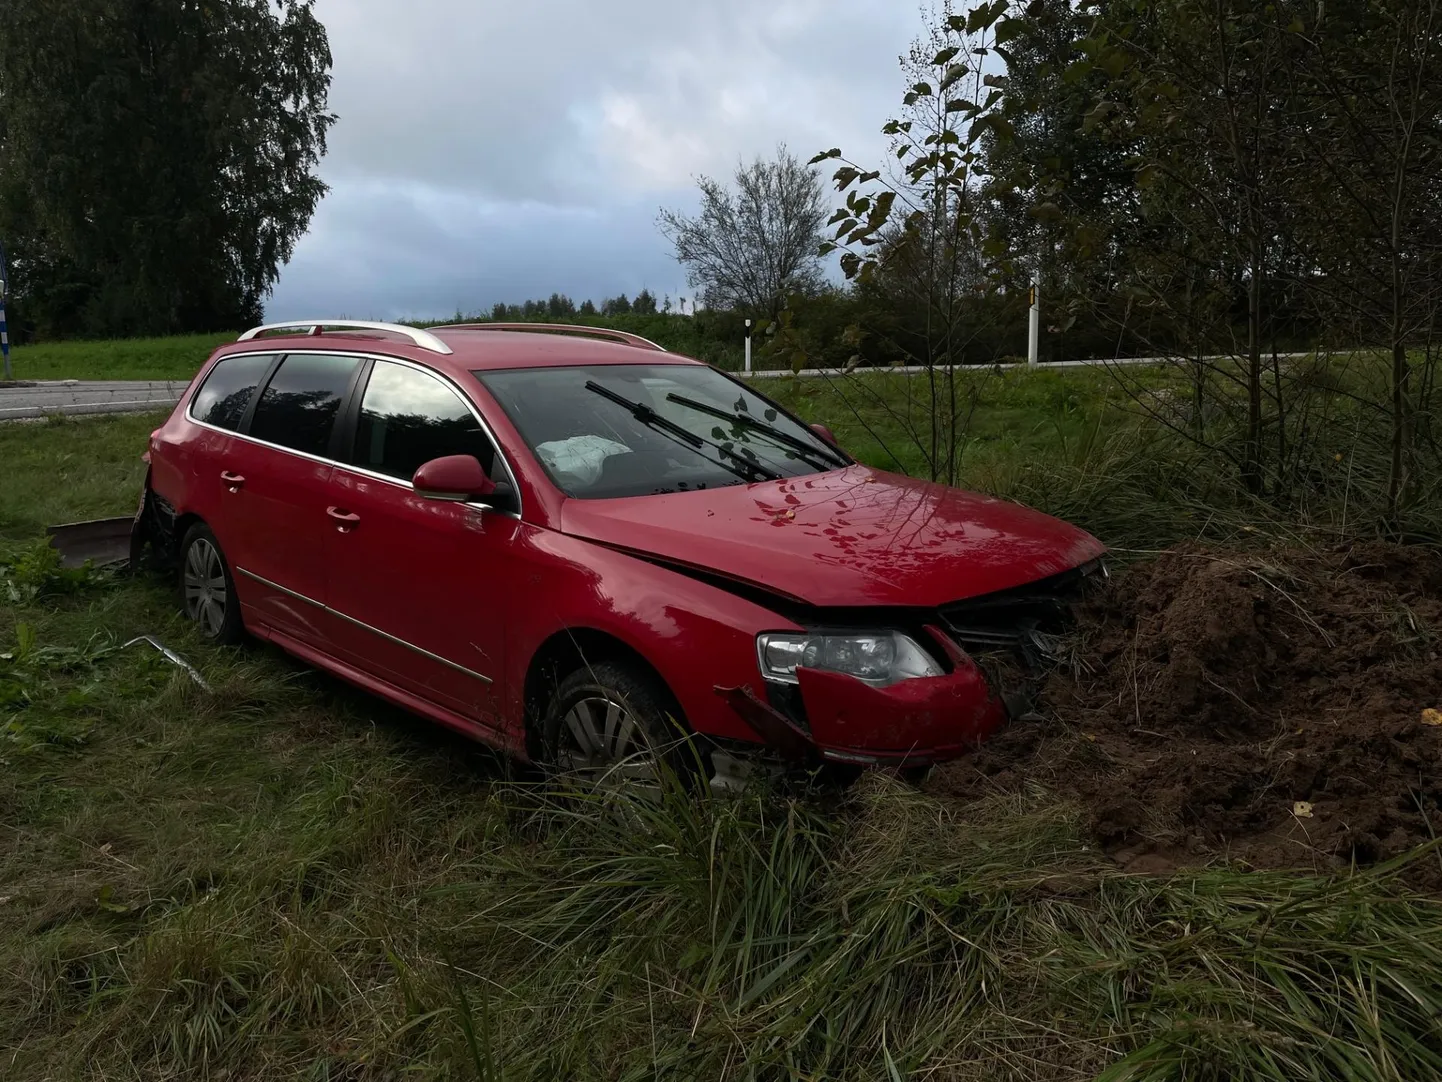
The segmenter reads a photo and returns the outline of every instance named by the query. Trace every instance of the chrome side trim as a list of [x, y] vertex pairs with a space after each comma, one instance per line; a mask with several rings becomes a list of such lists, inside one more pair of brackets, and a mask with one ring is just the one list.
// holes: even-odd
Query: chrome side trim
[[[455, 393], [471, 413], [495, 449], [497, 458], [505, 470], [506, 478], [515, 497], [517, 507], [514, 512], [498, 510], [482, 502], [467, 502], [467, 506], [518, 519], [522, 519], [523, 503], [515, 473], [492, 428], [457, 382], [445, 374], [423, 364], [388, 354], [361, 354], [344, 351], [306, 350], [305, 355], [339, 356], [360, 361], [379, 360], [402, 365], [436, 378]], [[186, 403], [185, 420], [200, 427], [261, 446], [409, 489], [414, 487], [410, 481], [354, 465], [286, 447], [197, 419], [192, 414], [194, 395]]]
[[322, 603], [298, 592], [283, 586], [237, 565], [234, 570], [239, 573], [274, 590], [305, 603], [325, 611], [326, 606]]
[[364, 630], [368, 631], [386, 640], [463, 674], [468, 675], [490, 686], [493, 682], [492, 678], [465, 667], [370, 625], [300, 593], [285, 587], [237, 565], [234, 570], [249, 578], [281, 593], [322, 610]]
[[372, 633], [384, 639], [461, 673], [472, 677], [488, 685], [493, 683], [491, 678], [424, 649], [327, 606], [326, 611], [349, 623]]
[[342, 319], [306, 320], [281, 322], [254, 327], [240, 335], [237, 341], [247, 341], [255, 339], [266, 332], [282, 330], [304, 330], [311, 335], [319, 335], [324, 328], [372, 330], [394, 333], [407, 338], [416, 346], [438, 354], [449, 355], [454, 351], [440, 339], [426, 330], [393, 323]]

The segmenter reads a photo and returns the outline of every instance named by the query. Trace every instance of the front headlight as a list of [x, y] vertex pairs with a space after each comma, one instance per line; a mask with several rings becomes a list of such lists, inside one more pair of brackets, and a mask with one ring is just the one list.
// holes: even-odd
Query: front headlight
[[893, 630], [873, 633], [840, 634], [766, 633], [757, 637], [758, 657], [763, 676], [768, 680], [797, 683], [797, 667], [845, 673], [873, 686], [886, 687], [909, 678], [941, 676], [943, 671], [933, 658], [907, 635]]

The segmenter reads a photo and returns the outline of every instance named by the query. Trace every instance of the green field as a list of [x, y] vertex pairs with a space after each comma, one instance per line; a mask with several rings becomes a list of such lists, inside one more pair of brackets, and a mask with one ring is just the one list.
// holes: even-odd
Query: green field
[[13, 348], [10, 355], [15, 380], [189, 380], [216, 347], [237, 337], [236, 333], [214, 334], [145, 339], [61, 341]]
[[[1097, 850], [1081, 812], [1040, 788], [961, 805], [876, 776], [846, 792], [801, 786], [724, 801], [611, 802], [546, 786], [501, 760], [261, 646], [209, 647], [190, 631], [166, 582], [59, 570], [38, 541], [46, 524], [133, 510], [151, 415], [0, 425], [0, 927], [0, 1075], [8, 1079], [423, 1079], [1052, 1080], [1417, 1079], [1442, 1075], [1442, 904], [1411, 892], [1396, 866], [1332, 877], [1209, 866], [1164, 876], [1124, 874]], [[965, 482], [1069, 516], [1120, 548], [1148, 549], [1189, 537], [1248, 542], [1317, 528], [1249, 504], [1221, 475], [1145, 425], [1103, 372], [980, 373], [962, 459]], [[887, 465], [885, 411], [823, 381], [782, 379], [765, 386], [809, 418], [827, 421], [862, 457]], [[153, 634], [194, 663], [209, 691], [144, 644], [120, 649], [134, 635]], [[876, 375], [874, 393], [905, 399], [895, 376]]]

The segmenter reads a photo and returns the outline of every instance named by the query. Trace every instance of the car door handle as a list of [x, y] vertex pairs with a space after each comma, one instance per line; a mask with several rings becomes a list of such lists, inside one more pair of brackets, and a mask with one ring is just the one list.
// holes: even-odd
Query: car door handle
[[245, 482], [245, 477], [225, 470], [221, 470], [220, 477], [223, 483], [228, 486], [230, 491], [234, 492], [238, 491]]
[[331, 505], [327, 510], [327, 515], [336, 521], [338, 531], [343, 533], [350, 532], [360, 520], [360, 516]]

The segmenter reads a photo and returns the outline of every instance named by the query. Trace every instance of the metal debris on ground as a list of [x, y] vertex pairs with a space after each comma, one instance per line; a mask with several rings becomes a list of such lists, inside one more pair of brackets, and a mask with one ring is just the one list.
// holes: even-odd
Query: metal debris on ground
[[196, 669], [176, 653], [153, 637], [148, 635], [141, 635], [123, 644], [121, 650], [141, 642], [145, 642], [151, 645], [173, 664], [185, 670], [202, 689], [209, 692], [211, 688]]

